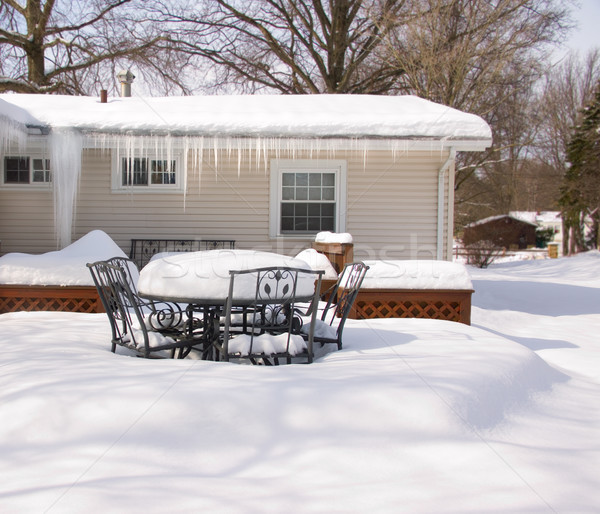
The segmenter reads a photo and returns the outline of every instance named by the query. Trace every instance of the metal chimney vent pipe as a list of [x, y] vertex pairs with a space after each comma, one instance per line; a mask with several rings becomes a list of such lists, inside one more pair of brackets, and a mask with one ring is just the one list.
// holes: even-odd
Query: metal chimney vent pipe
[[131, 97], [131, 85], [136, 77], [133, 74], [130, 70], [122, 70], [116, 75], [121, 84], [121, 97]]

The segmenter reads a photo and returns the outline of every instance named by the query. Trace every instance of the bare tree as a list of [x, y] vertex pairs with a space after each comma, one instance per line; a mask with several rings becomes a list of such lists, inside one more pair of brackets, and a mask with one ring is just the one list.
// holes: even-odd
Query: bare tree
[[566, 152], [567, 146], [573, 134], [574, 127], [581, 121], [581, 108], [592, 100], [595, 86], [600, 76], [600, 49], [594, 49], [582, 58], [579, 54], [571, 52], [558, 64], [547, 72], [543, 86], [543, 90], [538, 107], [543, 123], [539, 132], [536, 144], [538, 159], [560, 172], [561, 176], [567, 171]]
[[173, 30], [171, 34], [182, 52], [207, 60], [215, 66], [210, 75], [216, 85], [233, 86], [236, 90], [253, 91], [265, 88], [287, 93], [388, 93], [396, 89], [398, 78], [404, 71], [396, 65], [381, 59], [377, 52], [388, 35], [405, 20], [411, 0], [256, 0], [252, 2], [237, 0], [216, 0], [191, 6], [187, 3], [162, 2], [162, 7], [156, 10], [157, 19], [166, 20]]
[[399, 79], [403, 89], [428, 99], [482, 116], [493, 127], [494, 145], [486, 154], [461, 154], [457, 168], [456, 187], [457, 223], [473, 221], [472, 217], [499, 213], [515, 207], [521, 186], [519, 182], [527, 163], [538, 120], [537, 112], [529, 106], [535, 98], [534, 86], [545, 71], [546, 55], [570, 27], [566, 2], [551, 0], [421, 0], [413, 7], [421, 13], [411, 24], [391, 34], [386, 48], [388, 59], [405, 71]]
[[556, 0], [432, 0], [417, 0], [413, 7], [420, 14], [400, 30], [389, 34], [388, 58], [405, 71], [400, 79], [411, 92], [434, 101], [483, 116], [489, 116], [511, 91], [514, 86], [527, 87], [541, 74], [543, 65], [542, 59], [550, 44], [557, 42], [569, 27], [566, 7]]
[[20, 2], [16, 0], [0, 0], [0, 91], [11, 91], [29, 93], [54, 93], [83, 94], [88, 93], [113, 79], [108, 77], [107, 72], [126, 59], [129, 64], [138, 62], [147, 69], [152, 69], [154, 78], [160, 78], [171, 83], [177, 82], [177, 75], [169, 76], [165, 60], [159, 61], [160, 51], [168, 51], [169, 47], [158, 27], [145, 17], [142, 3], [132, 0], [27, 0]]

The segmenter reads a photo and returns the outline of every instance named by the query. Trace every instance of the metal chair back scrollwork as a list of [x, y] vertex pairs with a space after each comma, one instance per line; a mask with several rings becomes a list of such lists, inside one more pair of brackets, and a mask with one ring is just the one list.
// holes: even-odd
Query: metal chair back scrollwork
[[312, 331], [304, 338], [301, 333], [303, 319], [298, 315], [296, 305], [300, 302], [314, 302], [319, 296], [322, 272], [288, 267], [270, 267], [249, 270], [231, 271], [229, 292], [224, 311], [224, 327], [219, 349], [220, 357], [226, 361], [233, 359], [246, 359], [253, 363], [278, 364], [283, 360], [287, 363], [291, 363], [293, 359], [312, 362]]

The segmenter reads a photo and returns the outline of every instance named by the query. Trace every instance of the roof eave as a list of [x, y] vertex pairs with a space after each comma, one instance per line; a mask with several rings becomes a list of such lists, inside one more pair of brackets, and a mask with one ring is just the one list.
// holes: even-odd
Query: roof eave
[[[426, 151], [455, 149], [456, 151], [473, 152], [482, 152], [491, 146], [492, 138], [472, 138], [428, 136], [412, 136], [396, 137], [357, 135], [316, 135], [290, 134], [286, 135], [262, 134], [213, 134], [172, 132], [136, 131], [129, 132], [123, 131], [103, 131], [75, 128], [85, 134], [85, 147], [97, 147], [99, 142], [104, 146], [111, 146], [126, 137], [157, 138], [172, 137], [172, 143], [175, 147], [187, 138], [201, 138], [212, 142], [211, 147], [231, 148], [243, 143], [247, 147], [257, 146], [259, 140], [263, 146], [267, 141], [272, 145], [293, 141], [294, 149], [313, 149], [320, 146], [342, 150], [405, 151]], [[45, 136], [51, 132], [51, 128], [46, 126], [39, 125], [27, 127], [30, 136]]]

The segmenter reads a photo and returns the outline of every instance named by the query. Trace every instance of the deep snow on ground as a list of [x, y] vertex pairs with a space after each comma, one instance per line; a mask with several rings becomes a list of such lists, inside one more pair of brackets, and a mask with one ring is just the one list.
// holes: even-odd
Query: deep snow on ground
[[407, 319], [349, 321], [344, 333], [344, 350], [328, 353], [313, 364], [270, 368], [198, 361], [145, 360], [109, 351], [109, 328], [105, 314], [19, 313], [0, 315], [0, 512], [328, 512], [524, 513], [555, 512], [593, 513], [600, 504], [600, 383], [598, 337], [600, 330], [600, 253], [592, 252], [578, 257], [493, 265], [487, 270], [470, 269], [475, 292], [471, 327], [452, 322]]

